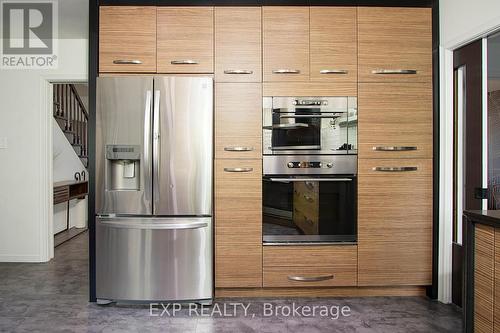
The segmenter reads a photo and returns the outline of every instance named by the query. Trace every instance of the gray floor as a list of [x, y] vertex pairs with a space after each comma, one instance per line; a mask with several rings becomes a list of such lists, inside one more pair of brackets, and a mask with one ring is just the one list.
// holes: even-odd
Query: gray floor
[[[184, 308], [173, 316], [172, 308], [167, 308], [170, 314], [162, 313], [163, 307], [151, 310], [149, 306], [129, 305], [115, 305], [103, 307], [88, 303], [87, 232], [56, 248], [55, 259], [45, 264], [24, 264], [0, 263], [0, 331], [4, 332], [121, 332], [125, 331], [146, 332], [329, 332], [461, 332], [460, 312], [455, 307], [442, 304], [418, 297], [398, 298], [381, 297], [377, 298], [291, 299], [233, 299], [217, 300], [217, 307], [206, 308], [204, 313], [197, 309]], [[335, 320], [336, 306], [340, 309], [346, 305], [350, 308], [349, 316], [340, 316]], [[232, 310], [234, 303], [241, 303], [248, 307], [247, 317], [240, 305], [234, 318]], [[299, 307], [299, 316], [286, 313], [294, 304]], [[271, 310], [285, 313], [277, 316], [268, 316]], [[317, 306], [315, 317], [309, 317], [313, 306]], [[205, 317], [214, 311], [215, 317]], [[331, 312], [326, 316], [325, 309]], [[221, 310], [222, 315], [215, 310]]]

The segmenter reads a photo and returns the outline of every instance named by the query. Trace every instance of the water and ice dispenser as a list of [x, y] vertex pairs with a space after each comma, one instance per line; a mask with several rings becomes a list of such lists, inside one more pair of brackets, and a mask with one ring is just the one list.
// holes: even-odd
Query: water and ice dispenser
[[140, 191], [140, 175], [141, 147], [137, 145], [106, 145], [106, 190], [110, 191], [131, 190]]

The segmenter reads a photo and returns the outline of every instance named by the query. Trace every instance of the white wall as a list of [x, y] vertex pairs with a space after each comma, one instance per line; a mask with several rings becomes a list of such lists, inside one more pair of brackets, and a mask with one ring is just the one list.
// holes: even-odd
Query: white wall
[[446, 48], [455, 48], [479, 37], [481, 37], [486, 33], [500, 26], [500, 0], [439, 0], [440, 12], [440, 35], [441, 45]]
[[52, 254], [49, 242], [48, 216], [52, 215], [49, 204], [51, 199], [48, 195], [50, 190], [49, 183], [51, 179], [51, 147], [49, 147], [51, 132], [50, 104], [47, 86], [48, 80], [87, 80], [88, 29], [88, 0], [59, 0], [59, 37], [58, 68], [53, 70], [0, 70], [0, 138], [7, 138], [9, 148], [0, 150], [0, 261], [26, 261], [39, 262], [49, 260]]
[[[53, 158], [52, 164], [53, 182], [73, 180], [75, 172], [82, 172], [84, 169], [88, 177], [88, 172], [85, 168], [61, 129], [55, 120], [52, 121], [52, 136], [53, 148], [52, 152]], [[69, 227], [75, 227], [82, 228], [87, 226], [87, 199], [76, 199], [70, 201], [69, 205], [70, 215], [69, 221], [70, 223]], [[67, 203], [61, 203], [53, 206], [53, 234], [65, 230], [67, 221]]]
[[451, 302], [451, 236], [452, 232], [453, 170], [453, 50], [487, 35], [500, 27], [500, 0], [439, 0], [440, 12], [440, 113], [440, 202], [439, 271], [439, 300], [446, 303]]

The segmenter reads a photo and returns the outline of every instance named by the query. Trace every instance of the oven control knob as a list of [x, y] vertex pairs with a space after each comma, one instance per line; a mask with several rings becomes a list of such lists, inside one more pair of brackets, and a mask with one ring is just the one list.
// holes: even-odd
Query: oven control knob
[[292, 162], [288, 162], [287, 164], [288, 168], [293, 168], [294, 167], [294, 163]]
[[333, 163], [328, 163], [326, 164], [328, 168], [333, 168]]

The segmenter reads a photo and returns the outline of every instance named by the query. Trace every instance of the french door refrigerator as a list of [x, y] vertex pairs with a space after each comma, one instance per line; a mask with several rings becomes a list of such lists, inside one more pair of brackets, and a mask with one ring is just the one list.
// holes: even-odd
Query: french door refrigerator
[[213, 120], [213, 80], [209, 77], [161, 77], [118, 76], [97, 78], [96, 144], [96, 295], [100, 302], [124, 300], [135, 301], [169, 300], [210, 302], [213, 296], [212, 212], [213, 160], [212, 136]]

